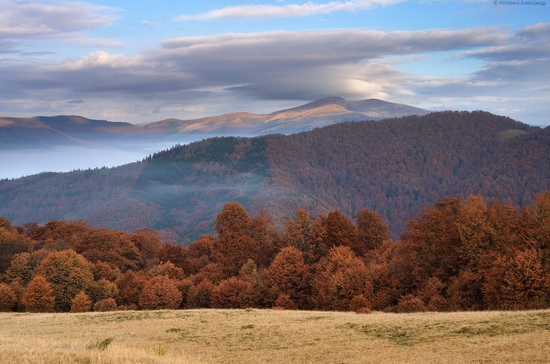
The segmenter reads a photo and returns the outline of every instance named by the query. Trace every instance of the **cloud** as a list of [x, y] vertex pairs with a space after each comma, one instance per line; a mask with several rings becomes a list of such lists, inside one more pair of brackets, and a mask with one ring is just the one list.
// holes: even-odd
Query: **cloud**
[[[290, 107], [305, 101], [332, 95], [337, 95], [356, 100], [373, 97], [435, 109], [483, 109], [509, 115], [528, 122], [547, 122], [548, 107], [536, 107], [534, 103], [550, 97], [549, 84], [550, 45], [546, 24], [538, 24], [522, 29], [514, 34], [499, 28], [481, 28], [457, 30], [443, 29], [386, 32], [358, 29], [299, 32], [270, 32], [187, 37], [166, 40], [160, 47], [135, 56], [98, 51], [81, 58], [56, 64], [0, 62], [0, 77], [4, 86], [0, 90], [0, 110], [24, 110], [28, 115], [34, 108], [60, 114], [71, 104], [71, 113], [79, 113], [89, 117], [123, 120], [133, 122], [143, 122], [172, 117], [191, 118], [232, 111], [272, 112], [281, 106]], [[473, 73], [434, 77], [412, 75], [399, 68], [399, 63], [430, 59], [434, 53], [449, 55], [449, 64], [439, 60], [441, 68], [453, 68], [452, 63], [474, 59], [483, 65]], [[511, 110], [504, 107], [511, 94], [526, 102]], [[67, 103], [71, 100], [86, 100], [85, 104]]]
[[86, 29], [95, 28], [109, 24], [117, 17], [114, 14], [113, 9], [102, 6], [87, 3], [73, 2], [57, 2], [49, 3], [27, 2], [8, 0], [0, 0], [0, 39], [8, 39], [25, 38], [41, 36], [50, 36], [62, 33], [82, 31]]
[[230, 18], [277, 18], [300, 17], [322, 14], [327, 14], [340, 11], [358, 11], [380, 6], [392, 5], [400, 1], [396, 0], [351, 0], [349, 1], [334, 1], [327, 3], [318, 3], [310, 1], [305, 3], [280, 5], [253, 5], [231, 6], [195, 15], [183, 15], [176, 18], [179, 21], [206, 20]]

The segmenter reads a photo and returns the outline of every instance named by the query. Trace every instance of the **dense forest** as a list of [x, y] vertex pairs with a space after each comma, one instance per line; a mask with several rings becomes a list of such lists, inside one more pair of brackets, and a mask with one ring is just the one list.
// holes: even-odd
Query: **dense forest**
[[521, 208], [499, 202], [487, 202], [479, 195], [444, 197], [408, 221], [399, 241], [391, 241], [388, 227], [381, 215], [369, 209], [361, 209], [352, 218], [337, 210], [314, 216], [305, 210], [297, 210], [294, 217], [285, 221], [281, 230], [275, 229], [270, 216], [264, 213], [252, 215], [238, 202], [227, 203], [216, 215], [213, 234], [203, 235], [187, 247], [163, 241], [155, 229], [142, 229], [132, 232], [92, 227], [82, 221], [51, 220], [45, 224], [30, 223], [18, 227], [5, 219], [0, 219], [0, 311], [75, 312], [135, 309], [170, 309], [208, 307], [223, 308], [244, 308], [249, 307], [293, 309], [340, 310], [367, 313], [374, 309], [394, 312], [550, 308], [550, 190], [538, 195], [531, 205]]
[[497, 201], [522, 207], [532, 204], [537, 194], [550, 188], [550, 128], [541, 129], [485, 112], [448, 112], [376, 121], [342, 123], [293, 135], [271, 135], [254, 138], [213, 138], [159, 152], [139, 162], [116, 168], [41, 174], [19, 179], [0, 181], [0, 215], [20, 226], [32, 220], [45, 224], [49, 219], [83, 220], [92, 225], [130, 232], [145, 226], [158, 230], [163, 239], [187, 245], [203, 234], [213, 230], [215, 217], [227, 202], [237, 201], [253, 214], [265, 213], [270, 215], [278, 229], [300, 209], [308, 210], [312, 216], [336, 210], [353, 217], [364, 207], [381, 214], [388, 222], [391, 235], [395, 240], [403, 232], [407, 221], [444, 196], [478, 194], [488, 202]]

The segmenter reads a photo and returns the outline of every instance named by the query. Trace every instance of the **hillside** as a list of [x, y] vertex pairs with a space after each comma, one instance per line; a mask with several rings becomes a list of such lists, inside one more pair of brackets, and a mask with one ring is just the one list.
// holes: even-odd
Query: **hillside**
[[278, 223], [289, 217], [300, 207], [319, 214], [336, 208], [351, 216], [362, 208], [370, 208], [385, 216], [395, 237], [402, 231], [406, 220], [419, 213], [422, 208], [447, 195], [480, 194], [486, 198], [522, 206], [531, 203], [537, 193], [550, 189], [550, 128], [542, 129], [531, 127], [513, 120], [483, 112], [442, 112], [385, 120], [381, 123], [372, 121], [344, 123], [289, 136], [275, 135], [253, 138], [214, 138], [160, 152], [141, 162], [110, 169], [89, 170], [58, 174], [48, 173], [0, 183], [0, 214], [18, 225], [33, 221], [44, 222], [50, 219], [84, 219], [93, 225], [130, 230], [146, 226], [160, 229], [166, 236], [188, 243], [202, 232], [211, 231], [213, 218], [226, 202], [237, 200], [253, 213], [267, 211]]
[[358, 101], [348, 101], [340, 97], [328, 97], [311, 102], [304, 105], [289, 109], [277, 111], [270, 114], [257, 114], [241, 112], [237, 112], [191, 120], [168, 119], [146, 125], [146, 129], [161, 131], [167, 133], [198, 133], [207, 134], [216, 133], [220, 135], [246, 135], [250, 136], [276, 133], [289, 134], [304, 131], [345, 121], [357, 121], [369, 119], [378, 120], [384, 118], [411, 115], [424, 115], [429, 111], [411, 106], [393, 103], [375, 99], [370, 99]]
[[50, 117], [39, 116], [26, 118], [6, 117], [0, 117], [0, 148], [7, 148], [48, 147], [58, 145], [87, 145], [99, 142], [104, 142], [113, 139], [121, 140], [135, 138], [142, 138], [155, 135], [152, 131], [145, 130], [141, 127], [127, 123], [102, 120], [93, 120], [78, 116], [54, 116]]

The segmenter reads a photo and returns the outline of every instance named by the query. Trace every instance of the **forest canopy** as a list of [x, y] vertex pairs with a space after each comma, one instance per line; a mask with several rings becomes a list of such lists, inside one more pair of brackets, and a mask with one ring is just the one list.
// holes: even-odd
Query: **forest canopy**
[[400, 238], [392, 242], [385, 218], [372, 210], [362, 209], [353, 217], [336, 210], [313, 216], [306, 210], [300, 210], [279, 229], [275, 229], [271, 217], [265, 213], [252, 215], [238, 202], [227, 203], [217, 215], [214, 230], [186, 247], [163, 241], [155, 229], [141, 229], [131, 232], [92, 227], [83, 221], [51, 220], [45, 224], [30, 223], [19, 227], [0, 217], [0, 311], [59, 312], [79, 312], [124, 309], [169, 309], [207, 307], [232, 308], [258, 307], [265, 308], [330, 310], [365, 312], [376, 310], [395, 312], [504, 309], [509, 310], [550, 308], [550, 190], [539, 194], [530, 206], [518, 207], [498, 202], [487, 202], [478, 195], [444, 197], [408, 221]]

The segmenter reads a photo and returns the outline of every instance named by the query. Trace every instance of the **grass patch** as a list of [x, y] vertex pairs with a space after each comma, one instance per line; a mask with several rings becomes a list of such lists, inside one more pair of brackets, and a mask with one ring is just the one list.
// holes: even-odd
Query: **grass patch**
[[149, 363], [153, 364], [194, 363], [350, 363], [436, 363], [470, 362], [499, 363], [504, 362], [547, 363], [550, 356], [550, 311], [389, 314], [375, 312], [369, 315], [360, 315], [350, 312], [330, 312], [255, 310], [201, 310], [193, 310], [67, 314], [46, 313], [34, 314], [0, 313], [0, 363], [75, 363], [104, 364]]
[[88, 349], [93, 350], [105, 351], [114, 340], [114, 338], [106, 338], [106, 339], [98, 341], [94, 343], [88, 345]]
[[168, 351], [168, 349], [158, 344], [153, 348], [152, 353], [155, 356], [162, 357], [166, 355]]

